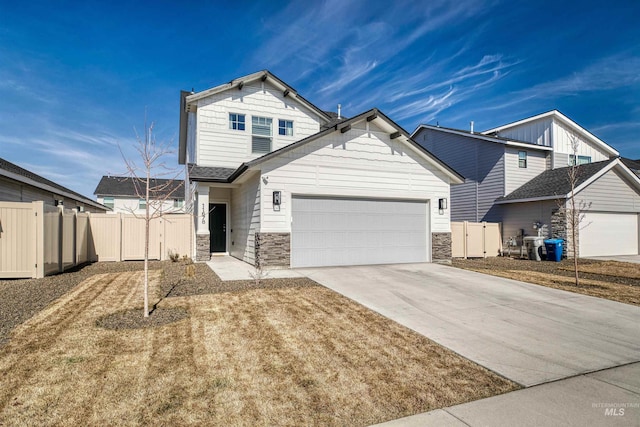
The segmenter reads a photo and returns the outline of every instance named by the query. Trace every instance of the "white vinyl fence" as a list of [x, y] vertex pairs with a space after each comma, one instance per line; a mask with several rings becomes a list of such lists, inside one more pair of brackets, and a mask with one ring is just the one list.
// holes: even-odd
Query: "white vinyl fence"
[[469, 222], [451, 222], [452, 238], [452, 258], [482, 258], [499, 256], [502, 251], [501, 224], [484, 222], [479, 223]]
[[[144, 240], [145, 220], [128, 214], [109, 214], [83, 213], [49, 206], [40, 201], [28, 203], [0, 202], [0, 278], [37, 278], [60, 272], [88, 261], [114, 261], [139, 260], [144, 258]], [[149, 258], [162, 260], [169, 259], [169, 254], [189, 255], [191, 253], [193, 232], [191, 215], [186, 214], [169, 214], [151, 221]]]

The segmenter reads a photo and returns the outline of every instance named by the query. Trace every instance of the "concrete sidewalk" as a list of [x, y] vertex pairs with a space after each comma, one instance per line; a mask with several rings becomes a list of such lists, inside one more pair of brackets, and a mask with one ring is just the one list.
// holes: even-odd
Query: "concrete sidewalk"
[[[247, 280], [254, 280], [253, 274], [256, 272], [255, 267], [236, 258], [226, 255], [214, 255], [206, 264], [219, 276], [222, 281]], [[305, 277], [304, 275], [296, 271], [288, 269], [264, 269], [262, 279], [285, 278], [294, 278]]]
[[388, 427], [447, 426], [571, 426], [640, 426], [640, 363], [632, 364], [531, 387], [497, 396], [416, 415], [384, 423], [377, 425]]

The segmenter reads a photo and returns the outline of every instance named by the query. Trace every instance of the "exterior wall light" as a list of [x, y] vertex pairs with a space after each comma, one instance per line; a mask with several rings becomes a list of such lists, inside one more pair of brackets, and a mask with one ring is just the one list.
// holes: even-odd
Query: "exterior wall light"
[[447, 198], [440, 198], [439, 201], [439, 210], [446, 210], [447, 208]]

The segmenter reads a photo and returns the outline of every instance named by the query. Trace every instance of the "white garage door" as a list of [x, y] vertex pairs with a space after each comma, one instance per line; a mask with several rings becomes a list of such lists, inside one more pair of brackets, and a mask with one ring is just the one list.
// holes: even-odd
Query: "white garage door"
[[638, 214], [608, 213], [586, 213], [581, 223], [581, 227], [579, 235], [579, 253], [581, 257], [594, 256], [623, 255], [629, 255], [638, 254]]
[[312, 197], [294, 196], [292, 206], [291, 266], [293, 267], [380, 264], [392, 263], [424, 262], [429, 260], [428, 248], [429, 234], [428, 205], [427, 201], [407, 201], [372, 199], [319, 198]]

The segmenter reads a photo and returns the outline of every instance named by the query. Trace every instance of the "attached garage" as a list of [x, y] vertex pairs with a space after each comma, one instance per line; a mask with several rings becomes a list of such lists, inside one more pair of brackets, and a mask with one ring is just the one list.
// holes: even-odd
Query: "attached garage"
[[639, 253], [638, 239], [639, 231], [638, 227], [639, 215], [635, 213], [599, 213], [589, 212], [584, 215], [581, 225], [579, 241], [580, 257], [597, 256], [622, 255], [635, 255]]
[[291, 267], [303, 267], [425, 262], [430, 260], [429, 201], [298, 196], [294, 195], [292, 199], [291, 250]]

